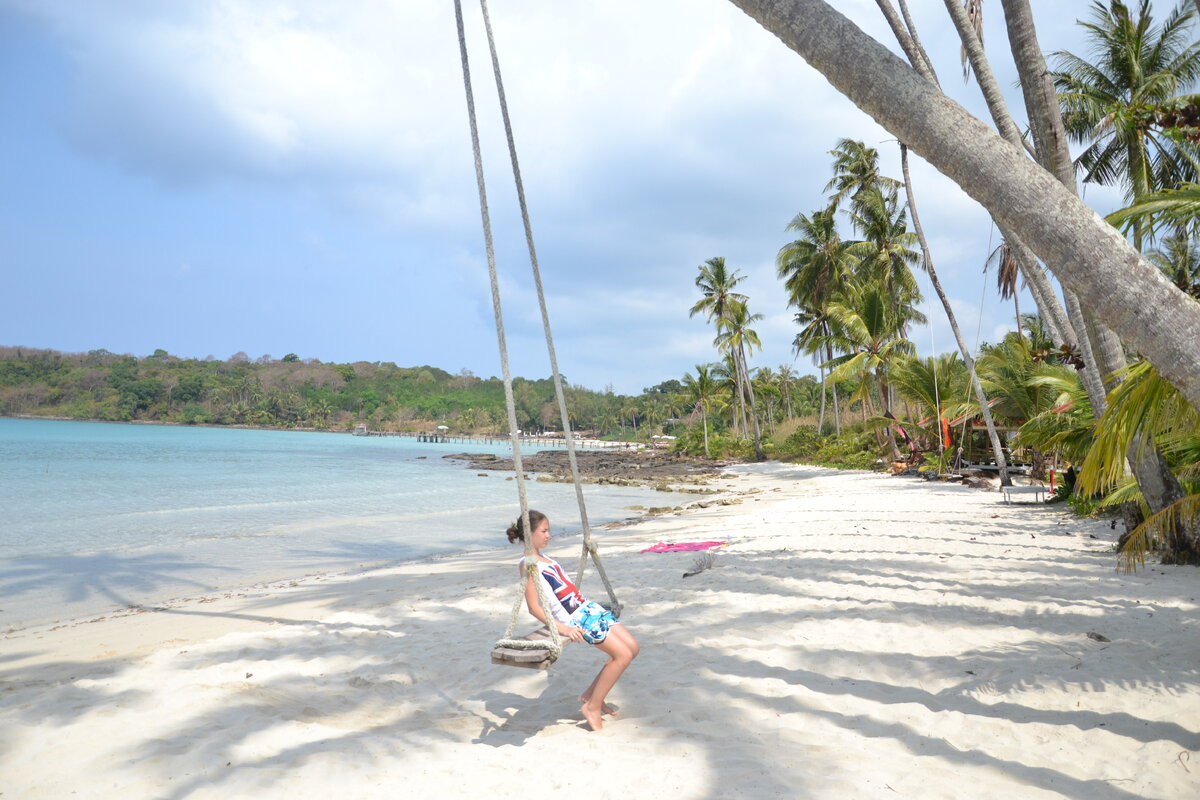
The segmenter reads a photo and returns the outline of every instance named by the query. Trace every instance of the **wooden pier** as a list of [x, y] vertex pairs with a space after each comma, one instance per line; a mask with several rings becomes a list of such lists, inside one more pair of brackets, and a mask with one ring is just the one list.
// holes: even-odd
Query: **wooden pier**
[[[438, 443], [503, 445], [510, 443], [510, 438], [491, 435], [458, 435], [434, 432], [420, 432], [372, 431], [360, 426], [353, 431], [355, 436], [372, 436], [414, 438], [419, 442]], [[574, 444], [577, 449], [639, 449], [645, 446], [640, 443], [613, 442], [590, 439], [575, 439]], [[520, 441], [522, 445], [531, 445], [539, 447], [566, 447], [567, 441], [562, 437], [522, 435]]]

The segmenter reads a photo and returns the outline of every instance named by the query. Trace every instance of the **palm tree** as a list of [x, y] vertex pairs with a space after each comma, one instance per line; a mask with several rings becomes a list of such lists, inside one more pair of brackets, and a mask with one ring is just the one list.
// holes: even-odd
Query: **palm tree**
[[684, 375], [683, 381], [688, 397], [700, 411], [703, 430], [704, 450], [706, 458], [710, 458], [708, 427], [708, 409], [714, 398], [717, 390], [717, 385], [711, 373], [709, 365], [695, 365], [696, 372], [695, 377], [690, 372]]
[[[886, 404], [888, 394], [886, 377], [889, 364], [898, 357], [914, 355], [914, 344], [901, 334], [909, 315], [895, 307], [885, 287], [879, 284], [870, 284], [843, 301], [830, 303], [829, 312], [835, 327], [835, 349], [845, 354], [830, 360], [827, 366], [833, 367], [832, 379], [837, 380], [847, 377], [858, 377], [861, 382], [859, 394], [864, 406], [872, 416], [877, 415], [871, 400], [871, 379], [872, 375], [881, 402]], [[901, 457], [893, 437], [889, 435], [887, 439], [894, 461]]]
[[[1064, 51], [1055, 54], [1059, 70], [1054, 73], [1066, 133], [1075, 141], [1087, 145], [1078, 160], [1086, 181], [1121, 185], [1132, 205], [1147, 199], [1154, 192], [1200, 178], [1200, 161], [1195, 143], [1176, 140], [1158, 128], [1155, 111], [1173, 103], [1200, 78], [1200, 44], [1189, 35], [1195, 12], [1180, 5], [1159, 26], [1153, 22], [1150, 0], [1140, 0], [1134, 8], [1120, 0], [1094, 1], [1090, 21], [1084, 24], [1090, 48], [1086, 59]], [[1136, 441], [1128, 456], [1141, 490], [1155, 513], [1184, 497], [1184, 491], [1168, 467], [1166, 457], [1151, 443]], [[1100, 357], [1107, 373], [1122, 374], [1126, 357], [1114, 335], [1099, 337]], [[1141, 252], [1150, 229], [1142, 217], [1131, 219], [1133, 246]], [[1124, 507], [1128, 528], [1135, 524], [1139, 514], [1131, 504]], [[1105, 411], [1104, 404], [1093, 402], [1098, 411]]]
[[[793, 341], [793, 349], [797, 356], [803, 354], [812, 356], [820, 372], [821, 395], [817, 430], [819, 434], [823, 431], [826, 403], [826, 371], [825, 364], [833, 358], [832, 343], [832, 333], [826, 306], [819, 311], [801, 310], [795, 314], [794, 320], [800, 328]], [[835, 434], [840, 437], [841, 431], [837, 388], [835, 383], [832, 388]]]
[[863, 239], [848, 245], [847, 253], [858, 259], [857, 274], [861, 280], [879, 280], [897, 303], [911, 305], [922, 302], [917, 282], [909, 266], [918, 262], [920, 256], [913, 248], [920, 244], [916, 235], [908, 229], [905, 210], [901, 205], [895, 188], [876, 185], [859, 193], [856, 207], [851, 213], [851, 221]]
[[[1190, 343], [1200, 340], [1200, 306], [1158, 277], [1156, 270], [1053, 176], [1034, 163], [822, 0], [731, 0], [822, 73], [848, 98], [960, 187], [1043, 258], [1049, 268], [1099, 316], [1109, 321], [1130, 348], [1145, 354], [1190, 400], [1200, 406], [1200, 353]], [[1171, 336], [1160, 335], [1163, 326], [1173, 331]], [[1129, 291], [1111, 291], [1118, 284]], [[1163, 325], [1147, 324], [1149, 317]]]
[[[1058, 90], [1067, 133], [1073, 141], [1087, 146], [1077, 159], [1086, 181], [1122, 185], [1129, 200], [1137, 202], [1157, 190], [1200, 179], [1200, 158], [1195, 144], [1174, 139], [1159, 130], [1152, 110], [1176, 101], [1200, 79], [1200, 44], [1189, 34], [1196, 11], [1179, 5], [1159, 26], [1153, 22], [1150, 0], [1138, 0], [1135, 9], [1120, 0], [1094, 1], [1090, 22], [1082, 23], [1087, 32], [1090, 50], [1085, 58], [1063, 50], [1054, 54], [1057, 68], [1053, 75]], [[1144, 231], [1135, 223], [1134, 243], [1140, 250]]]
[[[1148, 362], [1142, 361], [1128, 367], [1122, 381], [1109, 395], [1109, 403], [1097, 423], [1095, 438], [1080, 474], [1080, 484], [1085, 492], [1106, 491], [1120, 480], [1127, 454], [1137, 447], [1137, 441], [1161, 441], [1166, 449], [1185, 456], [1194, 482], [1200, 463], [1200, 414], [1181, 392], [1160, 377]], [[1200, 563], [1200, 493], [1193, 482], [1191, 491], [1155, 513], [1121, 539], [1120, 546], [1128, 568], [1141, 561], [1156, 535], [1162, 546], [1164, 563]], [[1106, 497], [1106, 504], [1128, 498], [1119, 496], [1120, 489]]]
[[698, 267], [699, 274], [695, 280], [695, 286], [701, 290], [703, 297], [690, 308], [689, 316], [693, 317], [699, 313], [704, 313], [710, 322], [727, 317], [729, 305], [733, 302], [746, 300], [747, 296], [734, 291], [735, 286], [745, 278], [735, 270], [730, 273], [723, 257], [713, 257]]
[[876, 187], [895, 190], [897, 184], [896, 180], [880, 175], [878, 167], [878, 152], [859, 141], [843, 138], [838, 141], [835, 148], [828, 153], [834, 156], [834, 176], [825, 187], [825, 191], [835, 190], [831, 198], [831, 206], [835, 208], [840, 207], [846, 200], [850, 200], [851, 210], [856, 210], [861, 195], [866, 191]]
[[1189, 236], [1187, 230], [1176, 230], [1176, 232], [1163, 239], [1159, 248], [1147, 254], [1148, 260], [1160, 269], [1179, 289], [1200, 300], [1200, 240], [1195, 236]]
[[740, 390], [746, 392], [750, 405], [753, 430], [753, 442], [757, 460], [761, 461], [765, 460], [757, 414], [755, 391], [749, 379], [746, 363], [746, 349], [761, 348], [761, 343], [756, 332], [748, 326], [764, 318], [761, 314], [750, 314], [746, 302], [737, 299], [729, 304], [727, 316], [717, 320], [718, 334], [714, 342], [720, 351], [732, 353]]
[[832, 206], [814, 212], [809, 216], [797, 214], [787, 226], [787, 230], [797, 232], [800, 236], [781, 248], [776, 259], [778, 276], [785, 281], [790, 304], [799, 307], [820, 307], [842, 289], [849, 278], [855, 261], [847, 252], [849, 244], [841, 239], [836, 226], [836, 207]]
[[[694, 316], [698, 313], [705, 313], [710, 322], [715, 322], [720, 332], [721, 321], [727, 317], [732, 303], [746, 300], [747, 296], [734, 291], [735, 286], [745, 278], [735, 270], [730, 273], [722, 256], [709, 259], [698, 268], [699, 274], [695, 280], [695, 286], [701, 290], [703, 297], [690, 308], [689, 316]], [[732, 375], [736, 385], [737, 408], [744, 409], [741, 388], [741, 372], [735, 368]], [[742, 409], [742, 431], [745, 436], [745, 416]]]
[[[793, 343], [796, 354], [804, 353], [814, 356], [818, 366], [834, 357], [828, 343], [831, 333], [826, 308], [833, 298], [843, 292], [852, 278], [854, 259], [846, 252], [849, 244], [841, 239], [836, 227], [836, 207], [832, 205], [809, 215], [797, 214], [786, 228], [800, 234], [796, 239], [782, 247], [777, 255], [777, 271], [788, 292], [789, 305], [799, 309], [795, 319], [801, 329]], [[822, 392], [817, 432], [823, 429], [825, 409], [825, 370], [820, 365]], [[834, 393], [834, 416], [836, 433], [840, 436], [840, 419], [836, 389]]]
[[943, 442], [941, 420], [946, 414], [947, 407], [955, 410], [950, 412], [954, 416], [970, 391], [968, 371], [957, 352], [924, 359], [901, 359], [893, 368], [890, 375], [892, 385], [898, 394], [914, 404], [920, 416], [909, 425], [929, 442], [938, 442], [941, 451]]
[[777, 385], [783, 401], [784, 407], [785, 419], [789, 419], [794, 416], [791, 398], [791, 385], [794, 378], [796, 377], [792, 365], [784, 364], [779, 367], [777, 374]]

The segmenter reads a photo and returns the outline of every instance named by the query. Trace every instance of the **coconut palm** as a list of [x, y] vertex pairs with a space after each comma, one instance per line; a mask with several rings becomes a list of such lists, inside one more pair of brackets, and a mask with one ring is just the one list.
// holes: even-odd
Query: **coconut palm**
[[793, 417], [794, 415], [791, 396], [791, 391], [792, 383], [796, 377], [793, 366], [786, 364], [780, 366], [776, 375], [778, 388], [781, 394], [785, 419]]
[[[958, 185], [1043, 258], [1050, 269], [1097, 315], [1112, 322], [1129, 348], [1145, 354], [1192, 401], [1200, 406], [1200, 353], [1190, 343], [1200, 340], [1200, 310], [1191, 299], [1159, 279], [1156, 270], [1064, 186], [916, 73], [902, 64], [894, 55], [822, 0], [731, 0], [822, 73], [855, 104]], [[1147, 311], [1156, 320], [1168, 321], [1173, 336], [1162, 336], [1160, 326], [1147, 324]], [[1129, 287], [1129, 292], [1112, 292], [1115, 285]]]
[[[1110, 393], [1108, 405], [1097, 423], [1095, 441], [1089, 451], [1080, 474], [1079, 485], [1086, 492], [1099, 493], [1117, 485], [1124, 471], [1124, 462], [1131, 448], [1137, 449], [1137, 442], [1157, 442], [1189, 466], [1182, 473], [1192, 486], [1187, 494], [1155, 513], [1121, 539], [1121, 547], [1127, 568], [1141, 562], [1156, 539], [1162, 544], [1163, 563], [1200, 563], [1200, 491], [1195, 483], [1200, 463], [1200, 412], [1170, 383], [1162, 379], [1148, 362], [1143, 361], [1126, 368], [1123, 381]], [[1112, 493], [1105, 502], [1128, 499]]]
[[762, 314], [750, 314], [746, 302], [739, 300], [729, 302], [727, 316], [717, 320], [718, 334], [714, 342], [720, 351], [730, 353], [733, 357], [740, 390], [745, 392], [749, 400], [751, 421], [753, 429], [753, 442], [757, 461], [765, 460], [757, 414], [755, 390], [749, 379], [746, 363], [746, 351], [761, 347], [761, 343], [757, 334], [749, 325], [764, 319]]
[[926, 441], [943, 443], [941, 419], [946, 416], [948, 408], [954, 409], [948, 413], [957, 415], [962, 412], [959, 408], [970, 392], [969, 377], [966, 367], [956, 352], [923, 359], [901, 359], [894, 365], [890, 374], [891, 384], [897, 393], [915, 406], [920, 416], [909, 425]]
[[1162, 240], [1159, 248], [1147, 254], [1148, 260], [1156, 266], [1179, 288], [1193, 297], [1200, 299], [1200, 237], [1193, 235], [1189, 236], [1187, 230], [1179, 230]]
[[733, 290], [744, 278], [735, 270], [731, 271], [727, 268], [724, 257], [713, 257], [698, 267], [699, 273], [695, 280], [695, 286], [701, 290], [703, 297], [690, 308], [689, 316], [694, 316], [699, 313], [704, 313], [710, 322], [727, 317], [729, 306], [732, 302], [745, 301], [748, 297]]
[[889, 188], [894, 191], [897, 185], [896, 180], [880, 175], [878, 165], [878, 151], [859, 141], [844, 138], [839, 140], [834, 149], [828, 153], [834, 156], [834, 176], [825, 187], [825, 191], [835, 190], [832, 196], [832, 207], [837, 208], [848, 200], [852, 210], [856, 208], [860, 197], [866, 190], [877, 187]]
[[[896, 308], [886, 288], [880, 284], [869, 284], [850, 296], [830, 304], [829, 311], [834, 330], [831, 340], [834, 350], [843, 353], [826, 364], [833, 369], [831, 380], [855, 377], [861, 381], [858, 397], [872, 416], [877, 415], [871, 399], [872, 377], [881, 402], [887, 403], [887, 369], [898, 357], [915, 355], [914, 344], [901, 334], [910, 319], [910, 311]], [[894, 460], [898, 460], [900, 455], [893, 436], [886, 437]]]
[[[1054, 54], [1057, 68], [1053, 75], [1058, 90], [1067, 134], [1074, 141], [1087, 146], [1077, 159], [1086, 181], [1122, 185], [1130, 202], [1144, 199], [1153, 191], [1200, 179], [1200, 158], [1195, 144], [1177, 140], [1162, 132], [1154, 119], [1154, 108], [1176, 101], [1200, 80], [1200, 45], [1190, 33], [1196, 11], [1179, 5], [1159, 25], [1153, 21], [1150, 0], [1139, 0], [1135, 5], [1116, 0], [1106, 3], [1094, 0], [1089, 21], [1083, 23], [1090, 48], [1084, 57], [1063, 50]], [[1135, 246], [1140, 248], [1143, 230], [1135, 225]]]
[[[833, 358], [833, 353], [828, 344], [831, 333], [826, 308], [833, 297], [843, 292], [852, 277], [854, 258], [847, 253], [848, 243], [843, 241], [837, 231], [835, 207], [831, 206], [808, 215], [797, 214], [786, 228], [800, 234], [798, 238], [782, 247], [777, 256], [777, 270], [787, 289], [789, 305], [797, 308], [796, 321], [801, 329], [793, 343], [796, 352], [815, 356], [814, 360], [820, 365]], [[823, 429], [825, 410], [825, 369], [821, 366], [822, 395], [817, 430]], [[835, 429], [840, 436], [840, 420], [836, 390], [834, 394]]]
[[717, 385], [711, 373], [709, 365], [695, 365], [696, 372], [694, 377], [690, 372], [684, 375], [683, 382], [687, 395], [694, 405], [700, 411], [703, 430], [704, 450], [706, 459], [711, 457], [709, 452], [708, 411], [715, 398], [717, 390]]
[[[737, 270], [730, 271], [727, 266], [723, 257], [713, 257], [698, 267], [699, 274], [695, 280], [695, 286], [701, 290], [703, 297], [691, 307], [690, 317], [702, 312], [716, 325], [719, 338], [723, 323], [729, 316], [734, 304], [745, 301], [747, 296], [733, 290], [745, 278], [739, 275]], [[734, 378], [737, 388], [737, 406], [741, 413], [743, 436], [747, 428], [745, 417], [743, 398], [743, 375], [739, 366], [734, 372]]]
[[917, 235], [908, 229], [906, 213], [894, 188], [876, 184], [860, 192], [850, 220], [862, 239], [847, 246], [847, 253], [857, 259], [856, 273], [860, 280], [879, 280], [898, 304], [913, 305], [922, 301], [916, 280], [910, 266], [919, 262], [920, 256], [914, 249], [919, 243]]

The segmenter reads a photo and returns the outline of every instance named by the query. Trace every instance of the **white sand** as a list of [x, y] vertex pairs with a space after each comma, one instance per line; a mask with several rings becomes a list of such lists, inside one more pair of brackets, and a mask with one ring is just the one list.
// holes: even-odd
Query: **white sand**
[[[354, 576], [323, 578], [171, 603], [164, 610], [13, 632], [0, 639], [0, 795], [6, 798], [388, 798], [414, 795], [530, 798], [560, 789], [579, 797], [996, 798], [1194, 798], [1200, 796], [1200, 570], [1152, 565], [1133, 576], [1116, 571], [1109, 523], [1074, 520], [1059, 507], [1002, 503], [999, 494], [900, 478], [766, 464], [723, 483], [745, 493], [742, 503], [649, 520], [602, 536], [603, 556], [644, 651], [609, 697], [621, 713], [596, 734], [581, 725], [576, 697], [600, 665], [600, 653], [574, 644], [548, 674], [489, 665], [488, 656], [515, 596], [515, 549], [436, 559]], [[657, 541], [731, 540], [711, 570], [683, 580], [695, 554], [639, 554]], [[568, 564], [578, 556], [560, 543], [549, 551]], [[600, 595], [598, 580], [587, 579], [584, 592]]]

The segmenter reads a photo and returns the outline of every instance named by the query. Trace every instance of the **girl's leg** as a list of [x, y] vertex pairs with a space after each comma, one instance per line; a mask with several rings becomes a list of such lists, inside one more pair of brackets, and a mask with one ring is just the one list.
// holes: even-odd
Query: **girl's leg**
[[613, 626], [605, 640], [595, 646], [610, 657], [584, 694], [589, 698], [582, 703], [581, 712], [592, 729], [599, 731], [602, 727], [601, 715], [606, 707], [604, 701], [609, 692], [637, 654], [639, 649], [636, 640], [619, 624]]
[[[634, 659], [639, 654], [640, 646], [625, 626], [617, 623], [610, 628], [609, 635], [623, 641], [631, 649]], [[599, 678], [599, 672], [596, 677], [580, 697], [581, 703], [587, 703], [593, 695], [596, 683]], [[602, 714], [615, 715], [617, 711], [606, 703], [602, 703]]]

